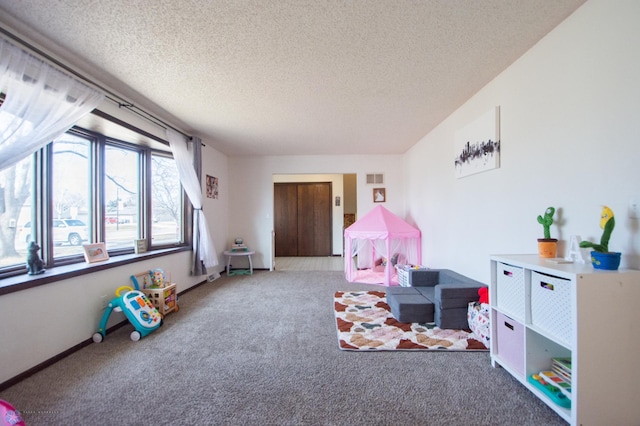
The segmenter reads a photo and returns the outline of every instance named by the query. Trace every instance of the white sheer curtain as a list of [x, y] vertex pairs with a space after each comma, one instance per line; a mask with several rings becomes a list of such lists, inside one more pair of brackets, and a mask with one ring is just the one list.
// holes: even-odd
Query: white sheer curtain
[[39, 149], [67, 131], [76, 121], [99, 105], [105, 95], [61, 72], [6, 40], [0, 40], [0, 91], [6, 95], [0, 109], [0, 171], [11, 166]]
[[189, 153], [186, 139], [183, 135], [171, 129], [167, 129], [167, 137], [177, 165], [181, 183], [185, 190], [194, 208], [193, 241], [194, 262], [191, 271], [193, 275], [203, 275], [207, 274], [206, 268], [212, 267], [218, 265], [217, 253], [210, 235], [206, 219], [202, 210], [202, 194], [201, 185], [192, 161], [192, 157]]

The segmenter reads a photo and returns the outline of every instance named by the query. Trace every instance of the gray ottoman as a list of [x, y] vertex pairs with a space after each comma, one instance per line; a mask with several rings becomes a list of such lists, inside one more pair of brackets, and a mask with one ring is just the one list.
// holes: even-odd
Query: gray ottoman
[[389, 287], [386, 291], [387, 302], [394, 317], [400, 322], [413, 323], [426, 323], [434, 321], [434, 305], [432, 301], [426, 297], [414, 287]]

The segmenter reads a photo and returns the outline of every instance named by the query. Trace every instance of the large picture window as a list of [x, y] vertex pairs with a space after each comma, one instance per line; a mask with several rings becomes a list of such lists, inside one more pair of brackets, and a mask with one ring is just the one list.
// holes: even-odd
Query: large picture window
[[0, 172], [0, 278], [26, 273], [25, 261], [29, 244], [32, 240], [41, 247], [40, 254], [48, 269], [58, 265], [84, 262], [82, 244], [105, 242], [110, 257], [134, 253], [134, 241], [140, 239], [148, 240], [148, 250], [185, 245], [185, 204], [175, 162], [170, 152], [156, 150], [142, 143], [138, 144], [78, 128], [74, 128], [31, 156]]

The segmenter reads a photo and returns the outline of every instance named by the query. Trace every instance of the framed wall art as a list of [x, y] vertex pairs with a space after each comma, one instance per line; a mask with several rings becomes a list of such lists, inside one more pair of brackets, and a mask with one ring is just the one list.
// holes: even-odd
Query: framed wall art
[[460, 178], [500, 167], [500, 120], [499, 115], [500, 111], [499, 106], [488, 111], [455, 133], [455, 158], [454, 162], [456, 178]]
[[385, 188], [374, 188], [373, 191], [373, 202], [376, 203], [385, 202], [386, 200], [386, 193]]
[[218, 199], [218, 179], [219, 178], [208, 175], [206, 175], [206, 194], [208, 198]]

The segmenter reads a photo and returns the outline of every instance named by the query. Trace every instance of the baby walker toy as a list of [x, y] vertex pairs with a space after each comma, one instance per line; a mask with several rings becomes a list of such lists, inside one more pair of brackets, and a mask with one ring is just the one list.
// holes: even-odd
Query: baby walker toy
[[108, 305], [102, 317], [98, 330], [93, 336], [93, 341], [97, 343], [101, 343], [106, 335], [106, 328], [109, 317], [112, 311], [123, 312], [135, 329], [130, 335], [131, 340], [136, 341], [154, 331], [162, 325], [162, 317], [155, 307], [143, 293], [128, 286], [121, 286], [116, 291], [116, 296]]

